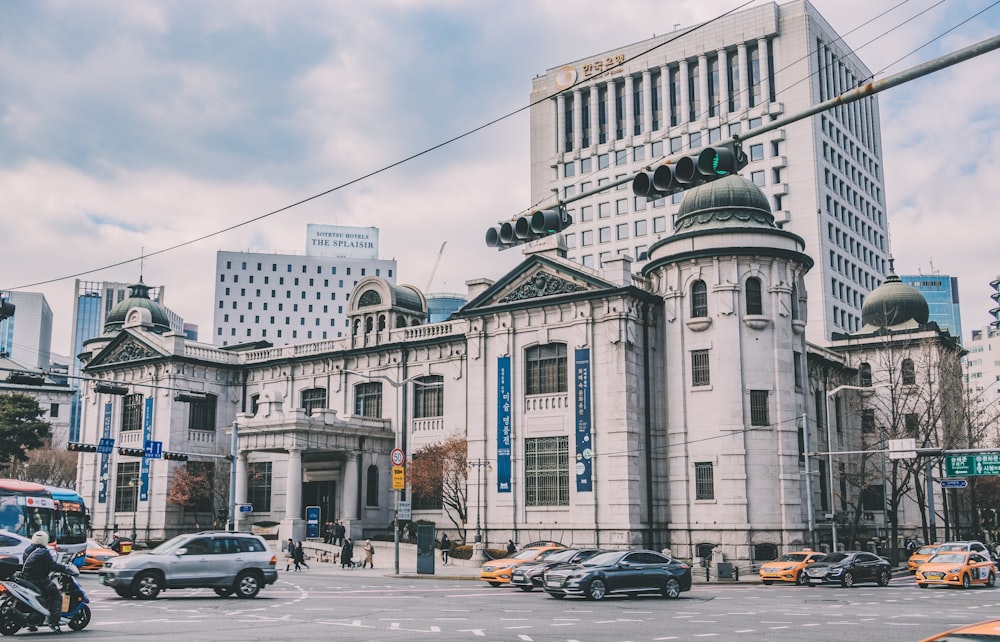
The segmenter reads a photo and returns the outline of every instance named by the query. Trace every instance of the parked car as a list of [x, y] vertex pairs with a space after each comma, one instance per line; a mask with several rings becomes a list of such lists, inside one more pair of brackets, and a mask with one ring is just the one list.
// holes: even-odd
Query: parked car
[[17, 559], [19, 564], [24, 552], [24, 551], [31, 543], [31, 539], [18, 534], [4, 530], [0, 530], [0, 556], [13, 558]]
[[907, 564], [908, 572], [915, 573], [918, 567], [936, 554], [940, 545], [939, 543], [923, 546], [918, 549], [908, 558]]
[[261, 589], [277, 580], [276, 557], [262, 537], [247, 533], [204, 532], [177, 536], [153, 549], [111, 559], [100, 569], [100, 582], [112, 588], [123, 598], [155, 599], [163, 589], [182, 588], [211, 588], [220, 596], [226, 597], [234, 594], [241, 598], [254, 598]]
[[973, 642], [977, 641], [984, 642], [1000, 640], [1000, 619], [994, 619], [985, 621], [970, 625], [964, 625], [923, 639], [921, 642], [956, 642], [960, 640], [968, 642]]
[[543, 573], [547, 570], [560, 565], [582, 562], [598, 553], [602, 552], [602, 549], [590, 548], [588, 549], [566, 549], [555, 551], [539, 561], [526, 563], [514, 568], [511, 575], [510, 584], [519, 588], [523, 591], [530, 592], [536, 587], [541, 588], [543, 583]]
[[941, 544], [938, 547], [937, 553], [941, 553], [959, 551], [969, 551], [976, 552], [981, 554], [989, 559], [994, 559], [991, 551], [983, 542], [972, 540], [966, 541], [952, 541]]
[[835, 583], [850, 588], [860, 582], [874, 582], [881, 586], [888, 586], [892, 576], [892, 568], [889, 561], [872, 553], [857, 551], [839, 551], [828, 554], [821, 560], [814, 563], [806, 569], [810, 586], [827, 583]]
[[804, 571], [809, 566], [823, 558], [825, 554], [809, 550], [787, 553], [770, 562], [764, 563], [760, 568], [759, 573], [763, 584], [770, 585], [776, 582], [791, 582], [801, 585], [806, 585], [810, 581]]
[[118, 553], [103, 545], [94, 540], [87, 540], [83, 564], [80, 566], [80, 570], [98, 571], [103, 567], [106, 562], [119, 556]]
[[992, 588], [996, 583], [996, 569], [993, 562], [985, 555], [978, 552], [966, 551], [938, 552], [925, 563], [919, 566], [915, 576], [919, 588], [926, 588], [932, 584], [958, 586], [968, 588], [973, 585], [984, 585]]
[[628, 551], [610, 551], [597, 554], [583, 562], [553, 568], [543, 574], [543, 588], [551, 597], [560, 599], [568, 595], [582, 595], [593, 600], [599, 600], [610, 594], [619, 593], [634, 595], [645, 593], [658, 593], [668, 598], [675, 598], [691, 588], [691, 570], [690, 565], [650, 550], [632, 550]]
[[514, 568], [526, 563], [542, 559], [555, 552], [566, 548], [561, 545], [549, 542], [538, 546], [529, 546], [508, 557], [489, 561], [481, 566], [481, 580], [488, 582], [493, 588], [509, 582]]

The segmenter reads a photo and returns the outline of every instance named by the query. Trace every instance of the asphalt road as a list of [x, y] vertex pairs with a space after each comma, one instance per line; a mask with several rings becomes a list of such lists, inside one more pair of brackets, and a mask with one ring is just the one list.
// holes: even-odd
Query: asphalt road
[[[155, 601], [124, 600], [99, 584], [95, 575], [85, 575], [81, 581], [91, 600], [93, 619], [87, 630], [70, 634], [73, 639], [112, 640], [141, 638], [156, 640], [426, 640], [605, 641], [738, 639], [803, 641], [846, 640], [913, 641], [958, 625], [1000, 616], [1000, 589], [918, 589], [909, 576], [894, 579], [890, 587], [860, 586], [856, 588], [697, 584], [679, 599], [610, 597], [598, 602], [569, 598], [557, 601], [538, 591], [527, 593], [507, 587], [492, 588], [476, 580], [417, 579], [386, 576], [384, 570], [357, 572], [316, 566], [300, 573], [280, 573], [279, 582], [251, 600], [223, 599], [206, 590], [166, 591]], [[51, 635], [43, 631], [33, 634], [22, 631], [17, 637]]]

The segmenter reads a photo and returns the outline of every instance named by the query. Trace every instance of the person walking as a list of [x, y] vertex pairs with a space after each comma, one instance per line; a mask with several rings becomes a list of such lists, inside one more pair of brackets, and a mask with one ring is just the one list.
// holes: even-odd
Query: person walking
[[310, 569], [308, 565], [305, 561], [305, 553], [303, 547], [303, 542], [299, 541], [294, 550], [295, 571], [300, 571], [300, 566], [304, 566], [306, 569]]
[[323, 544], [330, 544], [332, 540], [333, 534], [333, 521], [328, 521], [324, 523], [323, 534]]
[[363, 556], [362, 568], [365, 568], [367, 565], [374, 569], [373, 558], [374, 552], [374, 548], [370, 540], [371, 539], [366, 539], [363, 546], [364, 558]]
[[348, 568], [353, 567], [353, 543], [349, 538], [345, 538], [341, 551], [341, 565], [342, 569], [346, 567]]
[[451, 543], [446, 533], [442, 535], [440, 544], [442, 564], [447, 566], [449, 559], [450, 551], [450, 547]]
[[293, 539], [289, 538], [285, 544], [286, 562], [286, 572], [289, 571], [291, 565], [294, 561], [295, 553], [295, 547]]
[[507, 545], [506, 552], [508, 556], [514, 555], [517, 551], [516, 546], [512, 539], [509, 539]]

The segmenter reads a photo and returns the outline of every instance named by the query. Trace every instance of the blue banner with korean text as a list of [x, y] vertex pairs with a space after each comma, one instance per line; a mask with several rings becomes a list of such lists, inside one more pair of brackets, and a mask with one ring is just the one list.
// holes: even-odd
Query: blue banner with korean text
[[576, 457], [575, 469], [577, 492], [592, 492], [592, 460], [593, 454], [591, 437], [592, 433], [591, 404], [590, 357], [589, 348], [575, 349], [575, 391]]
[[511, 493], [511, 358], [507, 357], [498, 357], [497, 392], [497, 491], [501, 493]]
[[[153, 396], [145, 398], [145, 404], [143, 420], [143, 444], [152, 440], [153, 406]], [[139, 501], [148, 501], [150, 458], [143, 456], [141, 461], [140, 478], [140, 488]]]
[[[106, 503], [109, 478], [109, 464], [110, 454], [102, 453], [100, 456], [100, 477], [98, 495], [98, 503]], [[102, 436], [109, 439], [111, 435], [112, 417], [112, 403], [108, 402], [104, 405], [103, 428]]]

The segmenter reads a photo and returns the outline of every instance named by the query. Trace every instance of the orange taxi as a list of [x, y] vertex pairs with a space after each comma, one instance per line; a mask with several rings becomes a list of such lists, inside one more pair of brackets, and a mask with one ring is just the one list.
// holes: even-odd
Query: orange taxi
[[918, 567], [929, 560], [938, 550], [940, 544], [936, 543], [920, 547], [908, 558], [907, 565], [908, 571], [911, 573], [915, 573]]
[[933, 642], [938, 641], [942, 642], [955, 640], [978, 641], [982, 642], [1000, 640], [1000, 620], [994, 619], [970, 625], [961, 626], [924, 639], [920, 642]]
[[793, 582], [800, 585], [808, 585], [808, 578], [803, 572], [805, 568], [823, 557], [823, 553], [806, 550], [785, 554], [770, 562], [764, 563], [761, 567], [759, 573], [763, 584], [770, 585], [776, 582]]
[[540, 561], [550, 554], [565, 548], [561, 545], [551, 543], [535, 546], [529, 546], [506, 558], [491, 560], [482, 565], [480, 579], [487, 582], [494, 587], [510, 582], [511, 575], [514, 568], [528, 562]]
[[931, 585], [939, 585], [960, 586], [964, 588], [968, 588], [973, 585], [985, 585], [992, 588], [996, 583], [996, 569], [993, 562], [978, 552], [962, 551], [951, 551], [936, 554], [923, 564], [919, 566], [916, 572], [916, 580], [919, 588], [926, 588]]

